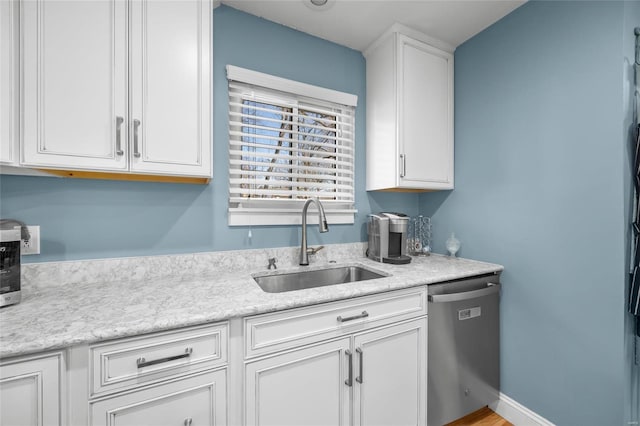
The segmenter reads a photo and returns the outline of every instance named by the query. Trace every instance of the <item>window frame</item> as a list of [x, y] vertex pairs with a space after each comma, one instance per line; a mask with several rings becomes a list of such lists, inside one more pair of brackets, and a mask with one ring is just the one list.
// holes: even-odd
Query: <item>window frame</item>
[[[298, 141], [294, 135], [301, 136], [307, 133], [297, 133], [299, 127], [305, 127], [299, 120], [304, 115], [298, 114], [301, 110], [307, 113], [316, 108], [316, 113], [330, 115], [327, 111], [335, 111], [336, 132], [327, 138], [335, 140], [335, 162], [342, 164], [325, 175], [337, 177], [332, 186], [343, 188], [336, 192], [336, 200], [322, 200], [329, 224], [354, 224], [356, 211], [355, 206], [355, 110], [358, 96], [245, 69], [228, 64], [226, 68], [229, 94], [228, 111], [229, 140], [228, 201], [228, 226], [265, 225], [295, 225], [301, 223], [301, 208], [308, 197], [297, 193], [301, 189], [293, 190], [295, 180], [285, 180], [292, 189], [291, 198], [274, 199], [242, 198], [237, 195], [238, 191], [232, 182], [244, 179], [238, 165], [247, 160], [242, 158], [243, 144], [238, 139], [243, 137], [245, 130], [231, 117], [244, 117], [243, 106], [245, 94], [249, 99], [249, 91], [253, 102], [285, 108], [291, 107], [291, 125], [286, 131], [290, 133], [289, 154], [294, 159], [293, 151], [297, 151], [304, 142]], [[308, 218], [309, 223], [317, 223], [317, 215], [311, 214]], [[319, 180], [317, 186], [331, 187], [332, 184]], [[346, 165], [337, 158], [350, 157], [350, 164]], [[346, 128], [350, 128], [350, 136], [346, 137], [341, 133]], [[292, 172], [292, 179], [299, 178], [299, 172]], [[291, 168], [300, 170], [299, 164]], [[313, 169], [318, 171], [318, 165], [314, 164]], [[344, 153], [351, 149], [350, 155]], [[312, 156], [308, 158], [323, 158]], [[254, 170], [254, 175], [260, 174]]]

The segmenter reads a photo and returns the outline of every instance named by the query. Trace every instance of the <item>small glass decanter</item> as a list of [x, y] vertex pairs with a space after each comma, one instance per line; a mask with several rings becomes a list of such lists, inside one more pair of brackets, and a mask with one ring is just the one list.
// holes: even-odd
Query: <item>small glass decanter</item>
[[459, 249], [461, 244], [459, 240], [455, 237], [455, 233], [452, 233], [450, 237], [446, 240], [446, 248], [448, 251], [450, 256], [455, 257]]

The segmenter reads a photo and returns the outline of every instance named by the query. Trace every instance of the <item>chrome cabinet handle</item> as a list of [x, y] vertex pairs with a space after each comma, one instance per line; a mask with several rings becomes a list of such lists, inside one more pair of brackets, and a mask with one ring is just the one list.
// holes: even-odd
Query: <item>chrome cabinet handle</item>
[[124, 155], [124, 151], [122, 150], [121, 137], [121, 126], [124, 121], [124, 117], [116, 116], [116, 154], [120, 156]]
[[502, 286], [498, 283], [488, 283], [487, 287], [475, 290], [464, 292], [448, 294], [432, 295], [428, 295], [428, 301], [434, 303], [438, 303], [455, 302], [480, 297], [487, 296], [499, 292]]
[[134, 157], [139, 158], [141, 155], [139, 151], [138, 136], [138, 131], [141, 123], [139, 119], [135, 119], [133, 120], [134, 126], [134, 154], [133, 152]]
[[347, 349], [345, 352], [348, 358], [348, 378], [349, 379], [345, 380], [345, 384], [350, 387], [353, 385], [353, 370], [352, 366], [353, 356], [351, 351]]
[[361, 314], [349, 317], [345, 317], [339, 316], [337, 317], [337, 321], [342, 323], [343, 322], [351, 321], [357, 319], [365, 318], [369, 316], [368, 312], [363, 310]]
[[193, 351], [191, 347], [187, 347], [185, 350], [185, 353], [178, 355], [158, 359], [149, 361], [146, 361], [144, 357], [138, 358], [136, 362], [137, 364], [137, 368], [141, 368], [171, 361], [190, 357]]
[[360, 348], [356, 348], [356, 351], [359, 355], [359, 376], [355, 379], [358, 383], [362, 384], [363, 382], [363, 350]]
[[401, 166], [401, 170], [400, 177], [403, 178], [406, 176], [406, 158], [405, 154], [400, 154]]
[[192, 418], [188, 418], [184, 420], [184, 426], [191, 426], [192, 424]]

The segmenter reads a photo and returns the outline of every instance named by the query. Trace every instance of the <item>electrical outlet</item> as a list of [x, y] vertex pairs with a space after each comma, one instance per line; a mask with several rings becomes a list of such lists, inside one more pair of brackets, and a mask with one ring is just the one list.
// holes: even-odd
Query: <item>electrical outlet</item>
[[30, 234], [30, 238], [28, 241], [22, 240], [21, 243], [21, 255], [25, 255], [40, 254], [40, 226], [27, 226]]

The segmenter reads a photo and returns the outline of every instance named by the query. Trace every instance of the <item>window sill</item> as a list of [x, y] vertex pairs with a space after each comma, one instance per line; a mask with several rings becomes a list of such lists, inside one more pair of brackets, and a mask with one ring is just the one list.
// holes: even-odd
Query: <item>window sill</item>
[[[285, 209], [264, 209], [260, 210], [252, 209], [235, 208], [228, 211], [228, 222], [229, 226], [247, 226], [270, 225], [301, 225], [302, 221], [302, 217], [301, 210]], [[325, 214], [329, 225], [336, 224], [353, 224], [357, 210], [339, 211], [335, 211], [325, 209]], [[310, 208], [307, 215], [307, 224], [318, 224], [318, 219], [317, 210]]]

